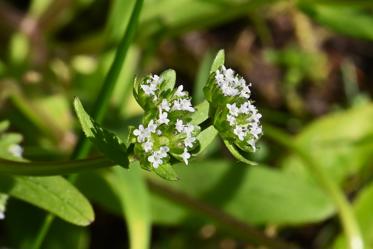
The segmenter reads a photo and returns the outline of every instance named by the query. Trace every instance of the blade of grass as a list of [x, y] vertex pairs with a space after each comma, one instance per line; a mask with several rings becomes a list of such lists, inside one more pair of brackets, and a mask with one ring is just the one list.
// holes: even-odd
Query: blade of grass
[[321, 165], [315, 160], [305, 151], [300, 147], [293, 143], [293, 138], [280, 130], [274, 127], [265, 124], [264, 128], [264, 132], [267, 137], [289, 149], [298, 155], [302, 159], [324, 190], [329, 196], [334, 203], [337, 209], [340, 220], [348, 241], [348, 248], [353, 249], [364, 249], [364, 244], [360, 230], [357, 222], [354, 216], [352, 208], [350, 204], [341, 190], [336, 183], [332, 181], [329, 177], [324, 171]]
[[[133, 40], [137, 26], [138, 21], [144, 0], [137, 0], [132, 10], [129, 22], [117, 49], [115, 57], [103, 83], [101, 91], [100, 91], [93, 108], [92, 117], [96, 122], [101, 123], [107, 110], [110, 99], [114, 88], [118, 80], [118, 77], [120, 73], [127, 54], [128, 49]], [[44, 221], [32, 247], [32, 249], [40, 249], [43, 242], [54, 219], [49, 217], [50, 216], [55, 217], [49, 213]], [[82, 158], [88, 155], [91, 145], [86, 137], [82, 133], [79, 140], [71, 157], [74, 159]], [[71, 176], [69, 179], [74, 182], [77, 176]]]

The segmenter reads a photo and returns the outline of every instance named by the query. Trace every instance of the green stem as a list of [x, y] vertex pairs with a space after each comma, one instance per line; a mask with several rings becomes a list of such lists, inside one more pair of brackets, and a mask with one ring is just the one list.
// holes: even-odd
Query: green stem
[[110, 167], [116, 165], [111, 161], [103, 157], [99, 157], [101, 158], [78, 160], [69, 161], [53, 162], [55, 161], [48, 162], [20, 162], [0, 159], [0, 174], [24, 175], [31, 176], [42, 176], [61, 175], [74, 173], [89, 170], [106, 167]]
[[304, 162], [308, 167], [310, 171], [319, 182], [331, 199], [334, 203], [337, 209], [340, 220], [345, 233], [348, 240], [348, 248], [353, 249], [364, 249], [364, 244], [360, 230], [357, 222], [354, 216], [352, 208], [350, 204], [343, 193], [335, 182], [330, 179], [323, 169], [323, 167], [315, 160], [304, 150], [293, 142], [291, 142], [295, 139], [276, 128], [266, 125], [264, 128], [264, 134], [268, 137], [280, 144], [288, 148], [297, 154]]
[[[143, 3], [143, 0], [137, 0], [134, 6], [128, 25], [122, 38], [117, 49], [114, 60], [111, 65], [109, 71], [106, 76], [101, 89], [96, 100], [91, 116], [97, 123], [101, 123], [108, 108], [109, 101], [123, 66], [129, 47], [133, 40], [135, 33], [139, 17]], [[83, 134], [79, 141], [75, 149], [73, 154], [73, 158], [82, 158], [88, 154], [91, 146], [91, 143], [87, 140]]]
[[[92, 117], [96, 122], [101, 123], [107, 110], [111, 95], [116, 84], [127, 54], [128, 49], [133, 40], [143, 3], [143, 0], [137, 0], [133, 8], [128, 25], [120, 42], [113, 61], [104, 81], [101, 89], [94, 105], [94, 109], [92, 113]], [[85, 136], [82, 133], [79, 140], [72, 155], [72, 159], [76, 159], [83, 158], [88, 155], [91, 147], [91, 144]], [[33, 245], [32, 249], [38, 249], [40, 248], [53, 221], [55, 216], [51, 214], [48, 214], [44, 221]], [[69, 178], [72, 182], [76, 180], [76, 175], [74, 175]]]

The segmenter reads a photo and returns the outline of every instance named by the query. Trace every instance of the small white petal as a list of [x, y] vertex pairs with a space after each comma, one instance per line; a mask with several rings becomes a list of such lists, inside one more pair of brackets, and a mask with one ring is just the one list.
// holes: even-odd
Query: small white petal
[[190, 153], [189, 154], [187, 150], [184, 150], [183, 154], [181, 155], [183, 160], [184, 160], [185, 164], [188, 165], [188, 160], [191, 156]]

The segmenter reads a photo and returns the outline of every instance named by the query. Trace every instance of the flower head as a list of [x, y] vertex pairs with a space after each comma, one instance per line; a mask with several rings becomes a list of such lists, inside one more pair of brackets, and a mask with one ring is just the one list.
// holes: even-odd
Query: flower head
[[246, 151], [256, 151], [256, 142], [260, 137], [262, 133], [262, 128], [260, 122], [261, 115], [251, 100], [250, 101], [251, 92], [250, 88], [251, 84], [246, 84], [245, 80], [231, 69], [224, 66], [222, 66], [210, 76], [210, 80], [204, 89], [206, 97], [213, 108], [214, 124], [215, 127], [220, 133], [223, 138], [235, 144], [243, 150]]
[[187, 165], [193, 151], [198, 145], [198, 141], [196, 137], [200, 130], [199, 126], [189, 123], [191, 113], [195, 111], [190, 99], [188, 92], [183, 90], [184, 89], [182, 85], [173, 90], [167, 90], [166, 93], [159, 87], [164, 80], [160, 77], [153, 75], [143, 82], [140, 86], [145, 95], [153, 97], [150, 100], [155, 107], [145, 111], [148, 111], [143, 123], [141, 124], [133, 131], [131, 135], [134, 139], [131, 141], [135, 141], [135, 156], [141, 161], [142, 165], [148, 168], [157, 168], [164, 164], [168, 164], [171, 157], [181, 160]]

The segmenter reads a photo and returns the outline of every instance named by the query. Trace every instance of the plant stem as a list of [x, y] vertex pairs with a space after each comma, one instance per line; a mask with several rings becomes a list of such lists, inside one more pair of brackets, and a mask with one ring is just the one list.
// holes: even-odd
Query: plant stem
[[234, 217], [192, 197], [182, 192], [173, 189], [167, 186], [150, 179], [147, 180], [149, 187], [149, 189], [154, 192], [166, 198], [189, 208], [198, 213], [202, 214], [206, 217], [208, 217], [213, 221], [227, 228], [242, 239], [262, 245], [269, 248], [280, 249], [292, 249], [297, 248], [296, 246], [275, 238], [271, 238], [247, 224], [240, 221]]
[[[122, 38], [119, 44], [116, 52], [115, 57], [107, 74], [104, 81], [101, 89], [96, 99], [91, 116], [97, 123], [101, 123], [107, 111], [111, 96], [114, 88], [116, 84], [127, 54], [129, 47], [133, 40], [135, 33], [139, 17], [143, 3], [143, 0], [137, 0], [134, 5], [130, 19], [128, 25]], [[84, 134], [82, 134], [72, 156], [73, 159], [85, 157], [88, 154], [91, 147], [91, 143], [87, 140]]]
[[297, 154], [304, 162], [308, 167], [310, 171], [319, 182], [331, 199], [334, 203], [337, 209], [340, 220], [348, 241], [348, 248], [353, 249], [364, 249], [364, 244], [360, 230], [359, 226], [353, 213], [352, 208], [350, 204], [343, 193], [335, 182], [330, 179], [328, 175], [324, 172], [323, 167], [315, 160], [304, 150], [293, 142], [291, 142], [295, 139], [280, 130], [274, 127], [268, 125], [264, 125], [264, 131], [265, 135], [280, 144], [288, 148]]
[[103, 157], [99, 157], [99, 158], [79, 160], [66, 161], [56, 162], [24, 162], [12, 161], [4, 159], [0, 159], [0, 174], [24, 175], [31, 176], [42, 176], [61, 175], [75, 173], [82, 171], [89, 170], [106, 167], [110, 167], [116, 165], [111, 161]]
[[[143, 3], [143, 0], [137, 0], [134, 5], [128, 25], [120, 42], [113, 61], [96, 100], [92, 114], [92, 117], [96, 122], [101, 123], [107, 110], [111, 95], [116, 84], [127, 54], [128, 49], [133, 40]], [[44, 221], [33, 245], [32, 249], [38, 249], [40, 248], [53, 221], [55, 216], [51, 214], [48, 214]], [[78, 159], [83, 158], [88, 155], [91, 145], [87, 138], [82, 133], [79, 140], [72, 155], [72, 159]], [[69, 177], [70, 181], [75, 181], [77, 175]]]

